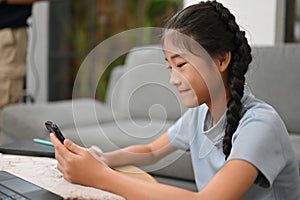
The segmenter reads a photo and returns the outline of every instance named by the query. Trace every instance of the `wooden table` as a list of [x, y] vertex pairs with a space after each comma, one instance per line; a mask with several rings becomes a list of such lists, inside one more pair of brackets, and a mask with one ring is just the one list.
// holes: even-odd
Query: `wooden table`
[[[49, 190], [69, 200], [74, 199], [83, 199], [87, 200], [91, 199], [95, 200], [99, 199], [112, 200], [124, 200], [124, 198], [118, 195], [102, 190], [94, 188], [70, 183], [65, 180], [60, 172], [56, 169], [57, 163], [55, 159], [43, 157], [38, 157], [24, 156], [1, 154], [0, 152], [0, 170], [4, 170], [16, 175], [39, 186]], [[127, 166], [123, 167], [115, 168], [115, 170], [128, 175], [148, 181], [152, 182], [156, 182], [156, 180], [148, 174], [140, 169], [136, 167], [132, 166]]]

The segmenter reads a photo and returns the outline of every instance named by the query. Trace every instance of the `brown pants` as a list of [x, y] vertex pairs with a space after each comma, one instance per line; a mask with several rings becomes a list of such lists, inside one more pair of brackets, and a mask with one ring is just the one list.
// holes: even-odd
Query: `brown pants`
[[10, 29], [8, 28], [0, 30], [0, 109], [9, 104], [14, 103], [20, 102], [22, 100], [23, 92], [23, 82], [26, 70], [25, 66], [27, 49], [28, 37], [26, 28]]

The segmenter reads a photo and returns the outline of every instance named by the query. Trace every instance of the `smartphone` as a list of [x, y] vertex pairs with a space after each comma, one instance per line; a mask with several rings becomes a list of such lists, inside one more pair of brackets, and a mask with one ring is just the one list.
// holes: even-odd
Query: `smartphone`
[[45, 124], [46, 127], [50, 133], [54, 132], [56, 135], [56, 136], [60, 141], [62, 143], [64, 142], [65, 138], [62, 133], [61, 131], [56, 124], [51, 121], [46, 121]]

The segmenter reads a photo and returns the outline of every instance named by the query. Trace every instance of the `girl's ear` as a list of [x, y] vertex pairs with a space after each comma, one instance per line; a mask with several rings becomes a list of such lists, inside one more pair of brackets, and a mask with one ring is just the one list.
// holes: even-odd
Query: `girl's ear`
[[231, 60], [231, 52], [229, 51], [227, 52], [225, 52], [218, 55], [214, 58], [214, 61], [219, 70], [220, 74], [221, 73], [226, 71]]

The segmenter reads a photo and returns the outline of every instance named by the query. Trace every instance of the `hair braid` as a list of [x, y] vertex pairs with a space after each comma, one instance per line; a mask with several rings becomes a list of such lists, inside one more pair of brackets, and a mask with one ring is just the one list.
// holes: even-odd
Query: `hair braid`
[[226, 23], [229, 30], [234, 34], [233, 41], [236, 47], [232, 52], [231, 50], [232, 55], [231, 66], [229, 69], [229, 75], [228, 79], [231, 92], [231, 96], [229, 101], [227, 105], [228, 109], [226, 113], [227, 121], [223, 143], [223, 151], [225, 155], [225, 159], [227, 159], [231, 151], [232, 145], [232, 137], [238, 126], [241, 116], [242, 103], [241, 102], [244, 93], [245, 73], [247, 72], [248, 66], [252, 59], [251, 53], [251, 49], [249, 45], [245, 36], [245, 32], [241, 31], [235, 20], [235, 17], [230, 13], [228, 9], [221, 4], [214, 1], [210, 3], [212, 3], [216, 10], [219, 14], [221, 19]]

